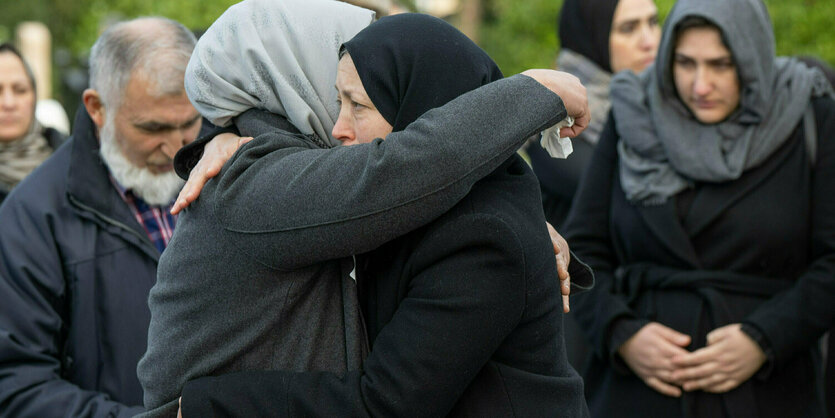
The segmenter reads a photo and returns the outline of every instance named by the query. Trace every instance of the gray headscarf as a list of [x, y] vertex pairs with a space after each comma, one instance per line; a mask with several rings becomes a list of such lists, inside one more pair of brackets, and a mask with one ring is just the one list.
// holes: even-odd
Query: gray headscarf
[[[335, 83], [339, 47], [374, 20], [374, 12], [341, 2], [329, 0], [246, 0], [231, 7], [214, 22], [198, 42], [186, 71], [185, 84], [187, 95], [198, 111], [216, 125], [225, 127], [235, 117], [249, 109], [258, 108], [287, 117], [290, 122], [304, 134], [314, 134], [331, 146], [338, 144], [331, 137], [331, 130], [338, 116]], [[322, 31], [322, 26], [312, 23], [329, 15], [328, 22], [338, 22]]]
[[561, 48], [557, 58], [557, 69], [577, 76], [586, 88], [589, 108], [591, 112], [591, 121], [586, 128], [578, 137], [596, 146], [611, 107], [609, 96], [610, 85], [612, 74], [601, 68], [590, 59], [578, 53], [566, 48]]
[[32, 123], [25, 136], [10, 142], [0, 142], [0, 190], [10, 190], [49, 157], [53, 151], [43, 134], [44, 129], [34, 117]]
[[[820, 70], [813, 70], [793, 59], [775, 58], [775, 43], [769, 15], [761, 0], [679, 0], [666, 20], [662, 38], [655, 64], [638, 76], [624, 71], [613, 78], [611, 96], [614, 115], [620, 140], [618, 147], [621, 182], [628, 200], [647, 205], [662, 204], [670, 197], [690, 186], [695, 181], [720, 182], [738, 179], [743, 172], [761, 164], [787, 140], [799, 122], [812, 97], [833, 93]], [[734, 59], [740, 82], [740, 107], [725, 121], [710, 125], [699, 123], [678, 98], [672, 77], [671, 67], [674, 54], [675, 28], [685, 18], [692, 16], [703, 17], [719, 27]]]

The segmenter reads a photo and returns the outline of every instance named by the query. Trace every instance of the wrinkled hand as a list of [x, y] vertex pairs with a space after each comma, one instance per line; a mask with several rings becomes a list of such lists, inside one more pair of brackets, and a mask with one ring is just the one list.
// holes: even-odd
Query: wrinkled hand
[[521, 73], [532, 78], [556, 94], [561, 98], [569, 116], [574, 117], [574, 126], [560, 129], [560, 136], [573, 138], [580, 134], [590, 123], [590, 114], [586, 89], [577, 77], [568, 73], [559, 71], [543, 69], [530, 69]]
[[568, 266], [570, 262], [570, 252], [568, 244], [564, 238], [555, 230], [551, 224], [546, 222], [547, 227], [552, 243], [556, 260], [558, 275], [560, 282], [560, 286], [563, 302], [564, 313], [570, 312], [569, 302], [570, 288], [570, 276], [568, 272]]
[[252, 137], [239, 137], [231, 133], [224, 133], [215, 137], [209, 142], [205, 146], [203, 155], [195, 167], [191, 170], [187, 181], [181, 190], [171, 210], [171, 214], [176, 215], [196, 199], [199, 195], [207, 181], [213, 177], [218, 175], [223, 166], [234, 154], [240, 146], [252, 140]]
[[651, 322], [642, 328], [617, 350], [626, 363], [648, 386], [665, 395], [675, 397], [681, 397], [681, 388], [675, 385], [674, 372], [676, 367], [672, 359], [690, 354], [683, 348], [690, 344], [690, 337], [656, 322]]
[[713, 393], [722, 393], [732, 390], [750, 378], [762, 365], [766, 361], [766, 356], [758, 344], [742, 331], [740, 324], [732, 324], [715, 329], [707, 335], [707, 346], [691, 353], [677, 355], [673, 359], [673, 364], [680, 369], [673, 373], [672, 379], [681, 384], [685, 391], [701, 390]]

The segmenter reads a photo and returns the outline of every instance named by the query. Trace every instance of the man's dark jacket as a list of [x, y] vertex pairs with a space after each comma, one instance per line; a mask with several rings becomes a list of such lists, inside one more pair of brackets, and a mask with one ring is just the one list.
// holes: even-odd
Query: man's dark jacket
[[83, 107], [76, 117], [73, 136], [50, 158], [15, 188], [0, 208], [0, 407], [0, 416], [131, 416], [141, 411], [142, 393], [136, 374], [136, 366], [146, 347], [149, 313], [147, 297], [156, 277], [157, 262], [160, 255], [111, 182], [108, 172], [99, 155], [95, 126]]

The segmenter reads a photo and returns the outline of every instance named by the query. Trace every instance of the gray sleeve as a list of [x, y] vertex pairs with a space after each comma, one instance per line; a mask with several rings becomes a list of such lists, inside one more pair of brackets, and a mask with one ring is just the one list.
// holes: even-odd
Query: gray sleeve
[[564, 119], [567, 114], [560, 98], [531, 78], [518, 75], [482, 87], [428, 112], [404, 130], [367, 144], [325, 150], [297, 148], [269, 149], [268, 145], [254, 141], [235, 155], [219, 178], [214, 200], [218, 222], [255, 260], [276, 269], [293, 269], [321, 261], [365, 252], [427, 223], [448, 210], [467, 194], [474, 183], [492, 171], [508, 158], [532, 135]]

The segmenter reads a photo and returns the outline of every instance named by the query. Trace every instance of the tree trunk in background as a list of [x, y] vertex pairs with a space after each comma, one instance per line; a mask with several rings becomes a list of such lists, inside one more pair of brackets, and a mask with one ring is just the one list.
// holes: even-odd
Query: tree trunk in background
[[16, 38], [19, 49], [33, 71], [37, 88], [37, 100], [48, 99], [52, 97], [52, 86], [51, 37], [50, 32], [46, 25], [40, 22], [29, 21], [20, 23], [17, 28]]
[[460, 19], [460, 27], [461, 31], [476, 43], [478, 44], [483, 12], [482, 0], [462, 0], [462, 5]]

